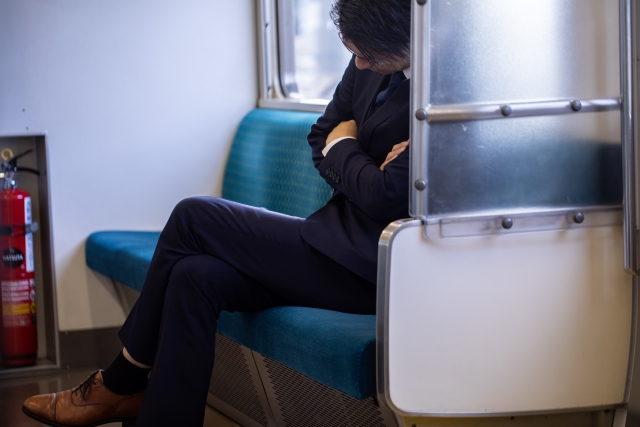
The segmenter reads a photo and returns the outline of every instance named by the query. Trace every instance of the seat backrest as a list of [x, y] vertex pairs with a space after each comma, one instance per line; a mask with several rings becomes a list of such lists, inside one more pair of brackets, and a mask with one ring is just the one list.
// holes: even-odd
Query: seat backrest
[[326, 203], [330, 196], [330, 188], [314, 168], [311, 157], [311, 150], [306, 139], [312, 125], [318, 119], [319, 113], [257, 109], [249, 113], [241, 122], [231, 148], [224, 176], [222, 196], [227, 199], [254, 206], [263, 207], [273, 211], [300, 217], [306, 217]]

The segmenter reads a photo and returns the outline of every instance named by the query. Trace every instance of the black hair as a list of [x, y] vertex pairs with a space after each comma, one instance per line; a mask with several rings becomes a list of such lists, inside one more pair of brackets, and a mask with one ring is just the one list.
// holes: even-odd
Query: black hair
[[378, 63], [399, 58], [409, 62], [410, 58], [411, 0], [336, 0], [332, 6], [331, 17], [339, 32], [342, 40], [352, 43], [359, 51], [361, 57], [372, 63]]

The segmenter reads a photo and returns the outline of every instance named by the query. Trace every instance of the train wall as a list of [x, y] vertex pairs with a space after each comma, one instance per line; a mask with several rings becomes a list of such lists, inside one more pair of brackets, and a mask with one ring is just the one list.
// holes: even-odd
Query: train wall
[[0, 5], [0, 133], [47, 131], [59, 326], [64, 331], [120, 326], [125, 317], [111, 283], [85, 266], [84, 241], [91, 232], [110, 229], [161, 230], [176, 202], [192, 195], [219, 195], [224, 165], [233, 135], [242, 117], [256, 105], [258, 94], [254, 0], [187, 0], [1, 0]]

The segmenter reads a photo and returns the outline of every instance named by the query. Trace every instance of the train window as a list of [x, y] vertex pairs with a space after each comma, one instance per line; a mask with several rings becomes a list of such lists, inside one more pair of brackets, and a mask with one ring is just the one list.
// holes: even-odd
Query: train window
[[332, 3], [336, 0], [260, 0], [258, 4], [261, 29], [259, 33], [260, 56], [261, 92], [259, 104], [263, 108], [276, 108], [323, 112], [344, 72], [351, 55], [342, 44], [330, 14]]
[[289, 98], [321, 101], [330, 99], [351, 57], [340, 41], [337, 30], [330, 16], [331, 6], [334, 0], [278, 0], [278, 30], [280, 69], [280, 78], [283, 94]]

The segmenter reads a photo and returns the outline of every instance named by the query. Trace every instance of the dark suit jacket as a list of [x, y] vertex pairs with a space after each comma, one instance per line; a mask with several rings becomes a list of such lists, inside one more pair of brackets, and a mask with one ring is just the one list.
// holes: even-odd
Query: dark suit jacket
[[[403, 81], [393, 95], [372, 115], [372, 108], [378, 93], [387, 87], [390, 77], [367, 70], [357, 70], [353, 57], [325, 112], [312, 127], [308, 139], [312, 149], [313, 162], [320, 174], [334, 189], [334, 195], [325, 206], [308, 217], [301, 228], [301, 235], [310, 245], [372, 283], [376, 283], [378, 240], [384, 228], [395, 220], [408, 217], [409, 165], [409, 153], [408, 148], [382, 170], [378, 169], [394, 145], [409, 139], [410, 108], [410, 80]], [[325, 158], [322, 153], [328, 135], [340, 122], [352, 119], [356, 121], [358, 128], [358, 139], [343, 140], [330, 149]]]

